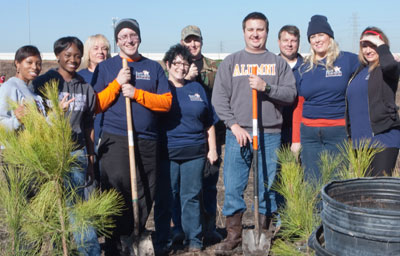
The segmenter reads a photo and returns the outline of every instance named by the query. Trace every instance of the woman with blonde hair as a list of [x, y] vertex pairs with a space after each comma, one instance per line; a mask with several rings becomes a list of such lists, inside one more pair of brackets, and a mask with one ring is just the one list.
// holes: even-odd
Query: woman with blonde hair
[[341, 144], [346, 138], [345, 123], [345, 94], [348, 82], [358, 66], [358, 62], [357, 55], [347, 52], [340, 51], [338, 45], [334, 39], [334, 33], [330, 26], [326, 17], [321, 15], [313, 15], [309, 23], [307, 34], [311, 47], [310, 55], [305, 58], [303, 65], [298, 69], [300, 81], [297, 81], [298, 99], [298, 103], [294, 111], [293, 118], [293, 142], [291, 148], [293, 152], [297, 153], [301, 150], [301, 157], [302, 163], [305, 169], [305, 179], [311, 182], [311, 178], [317, 181], [322, 177], [319, 168], [319, 154], [323, 151], [328, 151], [333, 154], [338, 152], [337, 146]]
[[95, 35], [91, 36], [85, 41], [84, 46], [84, 50], [83, 59], [82, 63], [84, 68], [77, 73], [82, 76], [87, 83], [91, 83], [93, 73], [97, 65], [101, 62], [111, 57], [110, 54], [110, 43], [104, 35], [100, 34]]
[[[94, 71], [98, 64], [103, 61], [111, 57], [110, 52], [110, 43], [104, 35], [100, 34], [90, 36], [85, 42], [84, 45], [84, 51], [83, 55], [82, 62], [84, 69], [82, 69], [77, 73], [84, 79], [86, 83], [91, 84], [92, 79]], [[94, 123], [94, 134], [95, 150], [98, 146], [102, 128], [102, 112], [96, 115]], [[96, 173], [98, 168], [97, 166], [96, 166]], [[99, 164], [96, 161], [96, 165]]]
[[346, 126], [347, 131], [356, 147], [361, 140], [369, 139], [373, 143], [377, 143], [379, 147], [383, 147], [383, 151], [376, 154], [370, 166], [368, 175], [375, 176], [391, 175], [395, 166], [400, 146], [400, 120], [395, 100], [400, 71], [399, 66], [389, 49], [389, 41], [386, 35], [379, 28], [373, 27], [368, 27], [361, 33], [360, 42], [359, 59], [361, 64], [350, 83], [347, 90]]

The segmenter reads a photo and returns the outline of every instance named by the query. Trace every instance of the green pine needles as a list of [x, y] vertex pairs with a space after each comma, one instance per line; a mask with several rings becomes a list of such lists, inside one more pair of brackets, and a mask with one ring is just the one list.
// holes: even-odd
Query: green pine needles
[[278, 210], [281, 217], [281, 228], [278, 234], [278, 238], [274, 242], [271, 249], [273, 255], [285, 256], [302, 255], [312, 255], [315, 253], [307, 247], [307, 241], [311, 234], [321, 223], [321, 219], [319, 215], [322, 203], [320, 196], [320, 191], [325, 184], [333, 180], [340, 180], [354, 178], [365, 177], [368, 171], [368, 168], [375, 154], [382, 151], [378, 144], [371, 144], [369, 140], [365, 140], [360, 142], [354, 147], [351, 141], [344, 142], [340, 148], [340, 155], [331, 155], [326, 152], [320, 154], [320, 162], [321, 180], [312, 179], [309, 181], [304, 181], [304, 170], [297, 158], [292, 153], [289, 148], [282, 148], [278, 153], [279, 165], [281, 166], [277, 181], [272, 187], [286, 199], [285, 204]]
[[[70, 153], [77, 148], [71, 138], [72, 133], [68, 118], [59, 107], [58, 90], [58, 82], [52, 80], [45, 88], [45, 94], [50, 106], [46, 117], [39, 112], [35, 103], [27, 104], [26, 115], [22, 118], [23, 128], [17, 131], [10, 131], [0, 126], [0, 143], [4, 148], [2, 152], [3, 162], [0, 171], [0, 223], [3, 227], [1, 231], [6, 239], [5, 243], [0, 243], [0, 251], [7, 255], [76, 255], [76, 245], [72, 236], [72, 232], [84, 232], [89, 225], [96, 228], [98, 233], [104, 235], [110, 235], [110, 231], [114, 226], [111, 216], [120, 214], [123, 207], [122, 197], [115, 191], [101, 192], [96, 190], [87, 201], [82, 200], [76, 193], [75, 189], [67, 189], [69, 183], [68, 176], [72, 166], [77, 166], [77, 156]], [[74, 225], [70, 225], [71, 216], [74, 220]], [[13, 109], [17, 103], [10, 103]]]

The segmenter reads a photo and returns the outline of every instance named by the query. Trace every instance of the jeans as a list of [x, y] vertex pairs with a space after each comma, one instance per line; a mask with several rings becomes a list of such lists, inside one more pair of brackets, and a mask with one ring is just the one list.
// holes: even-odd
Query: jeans
[[[225, 196], [223, 210], [224, 216], [230, 216], [236, 213], [246, 211], [246, 204], [244, 200], [243, 195], [248, 183], [249, 173], [252, 161], [252, 143], [248, 143], [246, 147], [240, 147], [235, 137], [231, 131], [227, 128], [224, 162], [224, 174]], [[269, 216], [276, 212], [277, 208], [274, 191], [270, 190], [275, 179], [277, 167], [277, 156], [276, 151], [279, 149], [281, 136], [280, 133], [259, 133], [259, 139], [258, 162], [259, 192], [259, 213]]]
[[[65, 182], [66, 190], [74, 189], [79, 197], [84, 198], [84, 189], [86, 176], [87, 162], [87, 158], [84, 150], [77, 150], [70, 153], [77, 156], [77, 164], [80, 166], [72, 167], [72, 171], [68, 173], [69, 177], [69, 182]], [[91, 225], [83, 233], [75, 232], [73, 233], [74, 239], [76, 243], [80, 255], [91, 256], [97, 256], [101, 255], [100, 246], [98, 242], [96, 231]], [[74, 225], [74, 216], [70, 214], [69, 218], [71, 225]], [[69, 205], [73, 205], [75, 202], [68, 202]]]
[[320, 159], [320, 155], [322, 151], [327, 151], [331, 154], [338, 154], [339, 150], [338, 146], [342, 145], [347, 137], [346, 132], [344, 126], [322, 127], [315, 127], [307, 126], [301, 123], [301, 146], [302, 144], [301, 157], [302, 164], [306, 170], [304, 172], [306, 181], [313, 182], [314, 180], [318, 181], [322, 178], [321, 172], [319, 167]]
[[368, 173], [367, 175], [372, 177], [381, 176], [392, 176], [394, 168], [395, 168], [397, 159], [398, 158], [399, 148], [396, 148], [391, 147], [387, 148], [384, 148], [383, 152], [376, 153], [373, 158], [372, 162], [369, 167]]
[[202, 187], [202, 180], [205, 157], [188, 160], [169, 160], [165, 159], [161, 160], [161, 164], [160, 173], [158, 178], [157, 189], [154, 212], [154, 216], [156, 232], [156, 247], [161, 248], [169, 243], [170, 223], [174, 206], [174, 202], [180, 201], [181, 217], [181, 225], [186, 237], [186, 244], [192, 248], [202, 248], [201, 234], [200, 209], [200, 202], [199, 198]]
[[[201, 192], [200, 202], [202, 219], [202, 223], [204, 223], [206, 217], [216, 216], [217, 206], [217, 185], [219, 177], [219, 171], [211, 174], [207, 177], [203, 177], [202, 194]], [[181, 224], [181, 206], [180, 202], [179, 195], [175, 194], [172, 209], [172, 220], [174, 224], [172, 231], [172, 235], [181, 233], [183, 232]], [[213, 168], [220, 168], [221, 161], [217, 162], [219, 163], [214, 164]], [[221, 151], [217, 151], [219, 156]], [[177, 193], [179, 193], [179, 189], [177, 189]]]

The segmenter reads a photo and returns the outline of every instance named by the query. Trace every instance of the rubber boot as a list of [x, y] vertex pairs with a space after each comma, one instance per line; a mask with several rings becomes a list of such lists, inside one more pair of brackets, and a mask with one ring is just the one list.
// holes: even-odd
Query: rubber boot
[[217, 232], [216, 227], [216, 217], [215, 215], [211, 216], [206, 213], [204, 213], [203, 233], [203, 243], [211, 245], [219, 243], [223, 240], [223, 238], [221, 234]]
[[216, 255], [228, 255], [232, 253], [237, 248], [241, 245], [242, 239], [242, 217], [243, 213], [237, 213], [231, 216], [227, 216], [226, 221], [227, 238], [216, 246], [214, 251]]

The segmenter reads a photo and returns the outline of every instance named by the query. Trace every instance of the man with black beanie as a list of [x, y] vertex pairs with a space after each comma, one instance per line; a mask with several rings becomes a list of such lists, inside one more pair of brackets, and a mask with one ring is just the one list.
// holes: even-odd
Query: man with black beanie
[[[126, 113], [125, 97], [132, 99], [131, 104], [134, 133], [138, 196], [139, 212], [139, 232], [143, 233], [153, 203], [156, 186], [156, 179], [158, 168], [158, 129], [157, 125], [158, 117], [157, 112], [166, 112], [170, 109], [172, 98], [167, 79], [161, 66], [157, 63], [140, 55], [138, 49], [141, 43], [140, 27], [137, 21], [133, 19], [121, 19], [116, 26], [114, 35], [120, 50], [119, 55], [102, 62], [97, 66], [92, 79], [92, 85], [97, 92], [101, 91], [110, 84], [122, 87], [122, 92], [111, 106], [104, 112], [103, 131], [98, 151], [101, 167], [101, 186], [103, 190], [114, 189], [121, 193], [125, 202], [125, 210], [121, 216], [115, 216], [116, 227], [111, 238], [106, 240], [105, 255], [133, 255], [129, 242], [133, 229], [133, 217], [129, 159], [127, 122]], [[127, 68], [122, 68], [122, 59], [126, 59], [129, 63]]]

